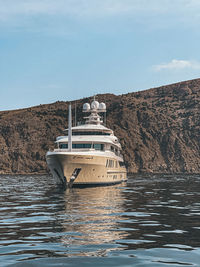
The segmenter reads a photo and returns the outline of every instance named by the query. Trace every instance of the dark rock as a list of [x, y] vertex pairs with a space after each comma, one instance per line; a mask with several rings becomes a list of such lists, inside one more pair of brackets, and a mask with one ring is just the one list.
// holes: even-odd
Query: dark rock
[[[133, 93], [130, 93], [118, 96], [111, 94], [98, 95], [97, 99], [106, 103], [108, 112], [106, 120], [107, 126], [113, 129], [120, 140], [123, 148], [123, 153], [129, 172], [170, 172], [178, 173], [182, 172], [195, 173], [200, 173], [200, 79], [198, 79]], [[56, 136], [63, 135], [63, 130], [67, 127], [68, 103], [60, 101], [52, 104], [44, 105], [18, 110], [0, 112], [0, 173], [20, 173], [43, 172], [47, 171], [45, 159], [45, 155], [48, 149], [53, 149]], [[76, 101], [77, 111], [77, 121], [83, 121], [82, 106], [84, 102], [90, 102], [93, 98], [87, 98]], [[74, 110], [75, 102], [72, 102], [73, 110], [74, 115]]]

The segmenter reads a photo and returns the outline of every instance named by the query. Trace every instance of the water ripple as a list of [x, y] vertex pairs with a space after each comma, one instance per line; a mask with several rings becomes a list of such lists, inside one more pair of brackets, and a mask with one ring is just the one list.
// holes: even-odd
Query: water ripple
[[175, 175], [135, 175], [124, 185], [97, 188], [73, 189], [64, 191], [54, 185], [51, 176], [14, 176], [2, 175], [0, 181], [0, 258], [1, 266], [28, 266], [77, 266], [88, 266], [160, 266], [199, 266], [200, 258], [200, 175]]

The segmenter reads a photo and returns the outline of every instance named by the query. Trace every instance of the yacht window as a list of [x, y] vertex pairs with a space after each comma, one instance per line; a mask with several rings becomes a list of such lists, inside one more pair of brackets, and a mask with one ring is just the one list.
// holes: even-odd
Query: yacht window
[[106, 167], [113, 168], [114, 166], [114, 161], [112, 160], [107, 160]]
[[59, 143], [59, 148], [62, 149], [68, 149], [68, 144], [61, 143], [60, 145]]
[[77, 136], [82, 135], [105, 135], [103, 136], [107, 135], [110, 135], [110, 133], [103, 132], [91, 131], [79, 131], [81, 132], [77, 131], [72, 131], [72, 135], [79, 135]]
[[93, 148], [96, 150], [104, 150], [104, 144], [93, 144]]
[[[72, 148], [75, 149], [85, 149], [94, 148], [95, 150], [99, 150], [103, 151], [104, 149], [104, 144], [93, 144], [93, 145], [90, 143], [84, 143], [86, 144], [80, 143], [72, 143]], [[60, 149], [68, 149], [68, 144], [64, 143], [60, 143], [59, 146]]]
[[125, 163], [120, 161], [119, 162], [120, 167], [124, 167], [125, 165]]
[[87, 148], [91, 148], [92, 144], [72, 144], [72, 148], [76, 149]]
[[[73, 142], [72, 147], [74, 149], [89, 148], [93, 147], [92, 146], [92, 144], [74, 144]], [[68, 144], [62, 143], [63, 144], [59, 144], [59, 148], [62, 149], [68, 149]]]

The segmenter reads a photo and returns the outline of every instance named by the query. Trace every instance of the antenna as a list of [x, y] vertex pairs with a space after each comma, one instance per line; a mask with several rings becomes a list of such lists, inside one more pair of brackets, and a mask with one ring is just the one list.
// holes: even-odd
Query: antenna
[[94, 94], [93, 99], [93, 101], [97, 101], [96, 97], [97, 98], [98, 98], [97, 94]]

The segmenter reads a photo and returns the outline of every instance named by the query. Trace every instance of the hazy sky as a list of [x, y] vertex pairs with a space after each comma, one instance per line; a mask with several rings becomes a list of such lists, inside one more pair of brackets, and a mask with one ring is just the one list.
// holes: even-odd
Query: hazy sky
[[59, 100], [71, 100], [89, 96], [99, 93], [108, 93], [121, 94], [200, 77], [200, 0], [0, 0], [0, 110], [20, 108], [52, 102]]

